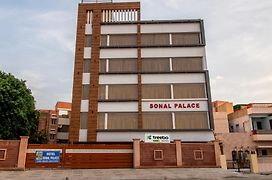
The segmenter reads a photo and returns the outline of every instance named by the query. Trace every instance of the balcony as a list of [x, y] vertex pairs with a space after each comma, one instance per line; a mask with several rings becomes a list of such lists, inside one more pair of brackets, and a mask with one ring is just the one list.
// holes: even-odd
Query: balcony
[[253, 129], [252, 134], [253, 141], [272, 141], [272, 130], [254, 130]]
[[62, 140], [68, 140], [69, 133], [67, 132], [58, 132], [57, 135], [57, 139]]
[[70, 125], [70, 119], [68, 118], [59, 118], [58, 120], [58, 124], [61, 125]]

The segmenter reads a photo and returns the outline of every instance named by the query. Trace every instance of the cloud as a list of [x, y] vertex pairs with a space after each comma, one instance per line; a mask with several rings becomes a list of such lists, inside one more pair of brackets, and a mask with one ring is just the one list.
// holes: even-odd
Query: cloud
[[[271, 72], [272, 62], [271, 45], [272, 19], [271, 13], [272, 5], [272, 1], [246, 0], [207, 0], [203, 1], [199, 0], [141, 0], [141, 11], [142, 19], [172, 19], [199, 18], [204, 19], [205, 26], [207, 59], [211, 80], [212, 94], [213, 100], [220, 99], [232, 101], [236, 103], [261, 102], [272, 102], [272, 95], [270, 89], [272, 89]], [[23, 2], [13, 3], [6, 1], [1, 2], [0, 11], [0, 21], [1, 25], [0, 34], [0, 66], [1, 70], [12, 73], [26, 80], [28, 85], [32, 90], [36, 100], [38, 108], [53, 108], [57, 100], [64, 100], [71, 101], [76, 27], [77, 7], [77, 1], [54, 0], [43, 1], [27, 0]]]

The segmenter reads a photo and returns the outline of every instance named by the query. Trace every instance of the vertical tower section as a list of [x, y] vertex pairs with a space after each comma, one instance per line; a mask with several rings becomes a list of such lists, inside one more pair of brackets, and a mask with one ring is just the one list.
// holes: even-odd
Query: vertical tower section
[[[101, 126], [107, 127], [107, 113], [98, 114], [99, 99], [107, 100], [109, 85], [103, 84], [103, 80], [99, 78], [103, 72], [103, 67], [105, 67], [105, 73], [109, 66], [109, 58], [103, 59], [101, 61], [101, 46], [105, 43], [109, 46], [109, 36], [105, 34], [106, 35], [101, 36], [101, 26], [104, 24], [118, 23], [119, 22], [140, 21], [139, 17], [140, 6], [139, 2], [128, 2], [124, 3], [80, 3], [78, 9], [77, 31], [76, 38], [75, 63], [74, 68], [74, 76], [73, 89], [72, 104], [71, 123], [69, 131], [69, 142], [78, 142], [97, 141], [97, 128]], [[103, 119], [99, 125], [99, 119]], [[138, 57], [138, 61], [140, 61], [140, 57]], [[114, 88], [112, 85], [110, 88]]]

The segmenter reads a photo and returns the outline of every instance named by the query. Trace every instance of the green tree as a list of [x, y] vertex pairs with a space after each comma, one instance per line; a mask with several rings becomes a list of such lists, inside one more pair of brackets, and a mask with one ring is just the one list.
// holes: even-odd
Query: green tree
[[35, 109], [35, 102], [30, 89], [27, 88], [25, 81], [15, 78], [12, 74], [8, 74], [4, 72], [0, 71], [0, 139], [6, 139], [10, 140], [14, 139], [18, 139], [22, 136], [30, 136], [30, 143], [32, 139], [40, 139], [36, 137], [44, 134], [42, 133], [38, 133], [37, 129], [39, 118], [39, 113]]

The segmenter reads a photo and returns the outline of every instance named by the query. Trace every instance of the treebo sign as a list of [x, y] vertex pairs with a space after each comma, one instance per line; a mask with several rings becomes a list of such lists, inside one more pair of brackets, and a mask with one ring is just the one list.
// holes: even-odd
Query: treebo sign
[[151, 134], [145, 134], [145, 142], [156, 143], [170, 143], [170, 137], [169, 135], [165, 135]]

